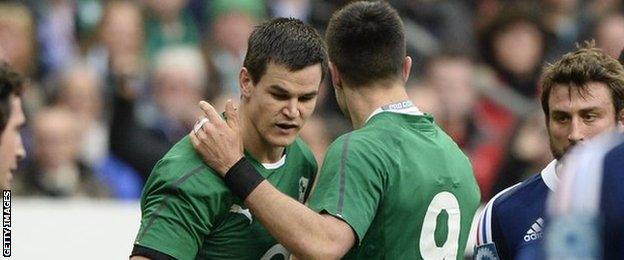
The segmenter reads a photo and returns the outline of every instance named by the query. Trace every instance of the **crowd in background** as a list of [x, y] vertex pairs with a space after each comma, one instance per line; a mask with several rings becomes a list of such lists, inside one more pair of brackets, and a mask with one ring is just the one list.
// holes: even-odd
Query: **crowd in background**
[[[201, 113], [197, 105], [204, 98], [221, 110], [225, 100], [239, 98], [238, 74], [246, 51], [247, 39], [254, 25], [269, 17], [281, 16], [298, 18], [312, 25], [322, 33], [333, 11], [345, 4], [347, 0], [117, 0], [32, 0], [28, 1], [0, 1], [0, 59], [5, 60], [27, 79], [22, 101], [29, 122], [22, 132], [28, 155], [14, 179], [14, 191], [17, 195], [62, 197], [83, 196], [101, 198], [137, 199], [153, 166], [179, 139], [188, 134]], [[405, 25], [408, 53], [415, 60], [407, 91], [421, 110], [433, 115], [438, 124], [456, 141], [471, 160], [484, 202], [497, 192], [539, 171], [551, 160], [544, 120], [538, 101], [540, 74], [545, 64], [574, 49], [577, 42], [595, 39], [597, 46], [616, 58], [624, 46], [624, 4], [616, 0], [544, 0], [536, 1], [472, 0], [388, 0], [400, 13]], [[352, 128], [336, 104], [330, 80], [326, 78], [313, 116], [301, 132], [301, 136], [311, 147], [320, 164], [327, 146], [338, 136]]]

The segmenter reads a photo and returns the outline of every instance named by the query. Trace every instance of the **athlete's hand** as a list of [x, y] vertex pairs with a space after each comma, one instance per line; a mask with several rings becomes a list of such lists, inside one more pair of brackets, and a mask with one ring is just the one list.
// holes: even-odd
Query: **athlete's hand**
[[196, 126], [190, 133], [190, 138], [195, 149], [201, 156], [206, 164], [218, 172], [223, 178], [231, 167], [243, 157], [243, 148], [238, 113], [231, 100], [226, 101], [225, 111], [226, 121], [223, 120], [211, 105], [207, 102], [201, 101], [199, 105], [208, 120], [200, 120]]

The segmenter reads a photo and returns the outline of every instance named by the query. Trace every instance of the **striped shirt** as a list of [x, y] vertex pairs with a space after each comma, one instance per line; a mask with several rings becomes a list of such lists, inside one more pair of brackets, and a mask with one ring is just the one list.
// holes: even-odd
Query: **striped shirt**
[[526, 256], [526, 254], [533, 254], [538, 247], [538, 243], [542, 236], [544, 221], [543, 215], [548, 193], [557, 189], [558, 180], [555, 171], [558, 162], [554, 160], [539, 174], [533, 176], [523, 182], [510, 187], [493, 197], [487, 204], [479, 219], [476, 248], [475, 249], [475, 259], [513, 259]]

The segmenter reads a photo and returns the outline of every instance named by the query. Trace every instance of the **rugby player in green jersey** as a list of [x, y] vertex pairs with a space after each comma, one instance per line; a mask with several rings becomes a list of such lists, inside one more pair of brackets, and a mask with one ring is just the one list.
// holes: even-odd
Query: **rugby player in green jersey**
[[[310, 150], [296, 135], [314, 110], [319, 87], [327, 69], [327, 53], [322, 38], [314, 29], [298, 20], [290, 18], [277, 18], [268, 21], [255, 28], [248, 41], [248, 50], [239, 76], [241, 93], [240, 116], [240, 130], [245, 150], [245, 156], [252, 167], [282, 193], [295, 200], [303, 202], [317, 170], [317, 164]], [[288, 253], [249, 212], [245, 204], [230, 192], [219, 175], [212, 169], [206, 166], [187, 137], [176, 144], [155, 166], [145, 186], [141, 200], [142, 219], [132, 253], [132, 259], [271, 259], [275, 256], [288, 257]], [[230, 101], [226, 105], [225, 117], [232, 115], [234, 107]]]
[[411, 60], [406, 54], [403, 25], [396, 11], [385, 2], [354, 2], [334, 14], [326, 31], [326, 38], [330, 60], [330, 70], [337, 100], [345, 115], [350, 118], [356, 130], [339, 137], [329, 148], [307, 207], [280, 192], [255, 171], [238, 147], [238, 121], [234, 115], [223, 122], [207, 102], [199, 103], [211, 122], [197, 134], [191, 134], [194, 146], [202, 155], [207, 164], [223, 175], [226, 183], [245, 203], [256, 218], [295, 256], [308, 259], [333, 259], [342, 257], [356, 259], [462, 259], [473, 216], [479, 204], [480, 195], [469, 160], [451, 139], [434, 122], [432, 117], [419, 111], [408, 99], [405, 88], [411, 66]]

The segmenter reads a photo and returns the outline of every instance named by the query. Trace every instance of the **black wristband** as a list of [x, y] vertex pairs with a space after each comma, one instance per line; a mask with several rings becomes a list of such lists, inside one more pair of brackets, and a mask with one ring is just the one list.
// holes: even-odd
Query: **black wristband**
[[264, 178], [253, 166], [244, 156], [233, 166], [229, 169], [224, 178], [225, 183], [232, 192], [234, 194], [244, 201], [247, 197], [264, 179]]

